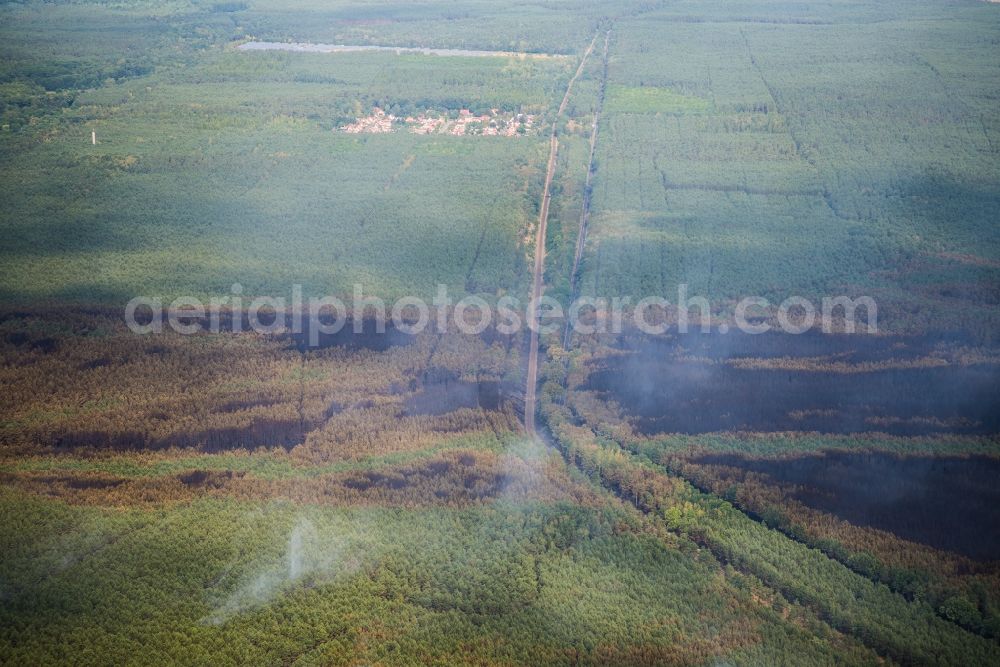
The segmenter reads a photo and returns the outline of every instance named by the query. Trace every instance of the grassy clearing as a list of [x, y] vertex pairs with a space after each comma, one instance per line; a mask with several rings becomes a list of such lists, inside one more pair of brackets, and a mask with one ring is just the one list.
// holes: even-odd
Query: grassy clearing
[[608, 86], [606, 106], [609, 113], [663, 114], [686, 114], [707, 112], [711, 106], [710, 101], [702, 98], [684, 94], [667, 88], [651, 87], [633, 87], [618, 85]]

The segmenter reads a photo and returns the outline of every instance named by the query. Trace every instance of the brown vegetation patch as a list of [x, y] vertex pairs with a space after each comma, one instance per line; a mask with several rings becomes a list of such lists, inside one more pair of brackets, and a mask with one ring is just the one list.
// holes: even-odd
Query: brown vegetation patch
[[158, 505], [189, 501], [202, 496], [226, 496], [245, 500], [286, 499], [295, 502], [340, 505], [377, 505], [399, 507], [443, 506], [460, 507], [504, 498], [574, 502], [597, 507], [602, 501], [588, 488], [582, 487], [571, 479], [560, 458], [529, 461], [513, 456], [503, 456], [490, 452], [456, 450], [414, 463], [346, 472], [282, 478], [261, 478], [239, 471], [198, 469], [165, 476], [124, 478], [95, 473], [66, 475], [56, 475], [33, 472], [5, 473], [0, 478], [3, 483], [28, 493], [60, 498], [71, 503], [107, 506]]
[[[408, 336], [398, 345], [399, 332], [376, 333], [372, 325], [356, 336], [349, 322], [338, 338], [320, 341], [329, 346], [301, 351], [292, 336], [263, 336], [255, 334], [136, 335], [125, 329], [120, 312], [75, 310], [0, 313], [0, 416], [5, 426], [0, 444], [8, 455], [70, 449], [77, 456], [101, 455], [110, 451], [160, 450], [180, 447], [208, 451], [305, 446], [304, 457], [317, 461], [425, 448], [442, 433], [509, 430], [515, 421], [500, 398], [499, 382], [489, 379], [477, 381], [461, 377], [462, 369], [483, 368], [490, 378], [499, 377], [511, 346], [511, 338]], [[432, 360], [441, 377], [426, 371]], [[475, 383], [475, 391], [466, 398], [467, 382]], [[408, 401], [414, 414], [406, 415]]]

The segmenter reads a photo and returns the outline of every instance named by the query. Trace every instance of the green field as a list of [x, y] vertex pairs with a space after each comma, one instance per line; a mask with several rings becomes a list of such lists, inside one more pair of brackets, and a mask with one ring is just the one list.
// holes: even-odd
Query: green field
[[[1000, 497], [983, 475], [1000, 462], [996, 414], [1000, 414], [1000, 6], [977, 1], [704, 3], [687, 0], [420, 0], [29, 0], [0, 7], [0, 664], [372, 665], [972, 665], [1000, 663]], [[567, 306], [573, 297], [677, 297], [678, 286], [710, 300], [715, 323], [730, 321], [738, 299], [871, 295], [878, 301], [881, 337], [806, 336], [763, 343], [752, 337], [648, 340], [635, 335], [541, 335], [537, 439], [523, 429], [531, 341], [524, 332], [361, 334], [311, 348], [286, 335], [245, 332], [133, 335], [120, 317], [129, 298], [230, 297], [313, 295], [431, 298], [442, 283], [452, 296], [529, 297], [551, 137], [556, 148], [541, 278], [545, 293]], [[238, 49], [250, 40], [505, 52], [487, 57], [365, 51], [326, 53]], [[467, 134], [410, 132], [416, 117], [446, 118], [445, 129], [495, 111], [495, 118], [532, 118], [513, 136], [485, 136], [489, 118]], [[898, 413], [849, 401], [874, 387], [899, 399]], [[775, 411], [775, 423], [751, 428], [732, 415], [748, 405]], [[632, 383], [635, 404], [590, 381], [602, 372]], [[375, 134], [344, 129], [379, 110], [396, 117]], [[867, 515], [847, 512], [871, 489], [885, 489]], [[797, 405], [796, 382], [828, 401], [822, 407]], [[642, 345], [676, 345], [643, 367]], [[642, 430], [664, 415], [691, 428]], [[672, 400], [660, 416], [642, 413], [665, 395]], [[990, 556], [962, 552], [969, 533]], [[711, 376], [732, 382], [699, 394]]]

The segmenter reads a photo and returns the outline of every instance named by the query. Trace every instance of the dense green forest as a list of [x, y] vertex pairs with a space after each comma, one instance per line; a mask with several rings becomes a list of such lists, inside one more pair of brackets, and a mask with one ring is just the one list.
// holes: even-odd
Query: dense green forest
[[779, 301], [792, 292], [812, 298], [828, 293], [875, 294], [882, 302], [887, 324], [904, 329], [994, 326], [997, 275], [998, 241], [996, 226], [998, 163], [996, 21], [986, 20], [993, 9], [968, 3], [948, 21], [930, 22], [914, 4], [912, 17], [865, 26], [838, 13], [813, 21], [792, 22], [774, 6], [770, 20], [681, 22], [673, 9], [615, 23], [609, 78], [609, 101], [604, 115], [594, 195], [593, 251], [584, 269], [586, 290], [602, 296], [662, 293], [676, 297], [676, 284], [687, 283], [691, 292], [710, 297], [724, 313], [734, 300], [750, 293]]
[[[859, 2], [606, 0], [25, 0], [0, 6], [0, 664], [576, 665], [982, 665], [1000, 663], [1000, 500], [990, 474], [1000, 466], [1000, 346], [1000, 6], [975, 0]], [[878, 299], [880, 335], [661, 336], [554, 331], [533, 344], [526, 332], [343, 332], [310, 346], [300, 334], [215, 331], [135, 336], [121, 320], [124, 303], [136, 296], [175, 297], [290, 296], [293, 284], [313, 296], [431, 297], [443, 283], [453, 296], [528, 298], [536, 277], [544, 293], [567, 306], [574, 297], [676, 297], [679, 283], [708, 300], [715, 325], [729, 322], [738, 299], [869, 295]], [[413, 132], [417, 117], [465, 118], [494, 113], [533, 120], [511, 136]], [[323, 53], [239, 48], [264, 41], [467, 50], [462, 56], [366, 50]], [[531, 351], [540, 362], [538, 434], [525, 431]], [[356, 134], [344, 129], [362, 118], [387, 119]]]
[[[4, 301], [122, 302], [137, 294], [214, 296], [239, 281], [248, 294], [285, 295], [296, 282], [312, 295], [350, 294], [355, 282], [386, 298], [412, 292], [429, 295], [440, 282], [461, 293], [517, 289], [524, 281], [520, 231], [528, 225], [541, 151], [536, 138], [466, 140], [410, 137], [344, 136], [335, 131], [343, 121], [377, 106], [402, 113], [412, 109], [502, 108], [544, 113], [570, 64], [558, 59], [515, 61], [496, 59], [346, 54], [335, 56], [235, 52], [224, 42], [213, 47], [167, 49], [165, 64], [146, 74], [108, 72], [106, 86], [70, 93], [57, 87], [67, 83], [26, 67], [8, 75], [22, 98], [7, 101], [4, 172]], [[398, 244], [398, 231], [406, 226], [410, 242]], [[90, 132], [97, 132], [97, 146], [90, 145]], [[90, 80], [70, 83], [89, 89]]]
[[[670, 293], [682, 281], [727, 309], [736, 297], [750, 292], [773, 298], [781, 292], [875, 294], [885, 303], [886, 321], [901, 329], [992, 326], [992, 313], [978, 304], [995, 302], [999, 247], [995, 235], [997, 160], [995, 25], [992, 7], [970, 2], [947, 10], [930, 4], [814, 7], [750, 4], [736, 15], [678, 3], [633, 3], [610, 8], [588, 1], [513, 8], [482, 2], [436, 4], [134, 3], [9, 4], [3, 8], [3, 143], [5, 300], [113, 301], [137, 292], [212, 294], [237, 279], [259, 293], [280, 291], [297, 278], [314, 289], [341, 294], [354, 276], [391, 295], [411, 285], [424, 290], [438, 282], [484, 294], [523, 287], [523, 249], [516, 231], [530, 225], [541, 177], [541, 134], [518, 142], [336, 137], [330, 130], [375, 106], [405, 114], [428, 108], [551, 111], [578, 55], [597, 25], [613, 25], [607, 104], [598, 151], [585, 292], [604, 296]], [[570, 58], [494, 59], [381, 54], [239, 53], [231, 45], [247, 38], [359, 44], [439, 46], [564, 54]], [[582, 87], [570, 112], [584, 131], [595, 102]], [[419, 243], [396, 251], [391, 236], [405, 221]], [[208, 260], [224, 244], [237, 269], [222, 271]], [[262, 247], [278, 228], [288, 237], [281, 253]]]

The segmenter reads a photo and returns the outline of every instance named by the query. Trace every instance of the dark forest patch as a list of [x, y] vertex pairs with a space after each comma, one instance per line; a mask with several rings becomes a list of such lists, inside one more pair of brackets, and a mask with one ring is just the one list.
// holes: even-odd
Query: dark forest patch
[[404, 405], [405, 414], [409, 416], [430, 415], [434, 416], [441, 415], [464, 408], [489, 410], [493, 411], [501, 409], [505, 401], [499, 380], [483, 378], [473, 382], [460, 379], [454, 375], [432, 369], [423, 376], [420, 390], [405, 400]]
[[104, 477], [82, 476], [71, 475], [67, 476], [51, 476], [39, 478], [39, 481], [49, 484], [56, 485], [62, 484], [71, 489], [80, 490], [98, 490], [111, 489], [119, 486], [126, 482], [126, 479]]
[[833, 357], [842, 362], [855, 364], [891, 360], [910, 360], [929, 354], [942, 345], [974, 345], [975, 341], [964, 335], [944, 332], [917, 337], [891, 336], [876, 336], [860, 334], [824, 334], [817, 331], [811, 331], [796, 335], [771, 332], [760, 334], [746, 334], [735, 330], [723, 335], [716, 332], [700, 333], [693, 324], [687, 334], [675, 332], [662, 336], [630, 335], [621, 337], [616, 344], [617, 349], [663, 358], [675, 357], [680, 353], [694, 357], [702, 357], [718, 361], [733, 359], [770, 359], [782, 357]]
[[856, 336], [724, 336], [695, 334], [681, 341], [629, 345], [630, 352], [598, 362], [583, 387], [619, 404], [640, 433], [701, 433], [721, 431], [815, 431], [832, 433], [881, 432], [903, 435], [946, 433], [1000, 433], [1000, 367], [988, 365], [894, 368], [847, 374], [815, 370], [738, 368], [725, 363], [728, 359], [804, 358], [836, 355], [836, 361], [856, 363], [921, 356], [931, 349], [929, 344]]
[[701, 465], [724, 466], [765, 475], [769, 481], [789, 490], [789, 496], [812, 508], [832, 514], [851, 523], [889, 531], [903, 538], [982, 560], [1000, 559], [1000, 459], [981, 457], [899, 457], [888, 453], [827, 451], [823, 454], [781, 459], [749, 459], [733, 454], [701, 456], [692, 462]]
[[351, 473], [339, 480], [343, 487], [366, 494], [407, 494], [424, 497], [431, 495], [438, 499], [466, 501], [495, 497], [501, 494], [511, 481], [508, 474], [491, 467], [477, 468], [475, 455], [463, 454], [456, 457], [442, 458], [402, 467]]
[[415, 336], [399, 330], [391, 323], [380, 323], [373, 319], [362, 320], [357, 327], [353, 321], [347, 321], [336, 333], [324, 333], [320, 330], [312, 332], [310, 320], [306, 317], [302, 323], [301, 332], [288, 334], [293, 347], [298, 350], [321, 349], [334, 347], [355, 350], [385, 351], [391, 348], [410, 345], [414, 342]]
[[224, 487], [235, 478], [243, 477], [243, 473], [229, 470], [215, 471], [198, 469], [178, 475], [178, 479], [186, 486], [196, 488], [210, 488], [219, 489]]
[[112, 364], [112, 360], [106, 356], [88, 360], [79, 364], [77, 368], [82, 371], [88, 370], [92, 370], [109, 366]]
[[209, 453], [235, 449], [253, 449], [263, 447], [282, 447], [290, 449], [303, 442], [305, 437], [302, 423], [296, 419], [255, 418], [244, 424], [221, 427], [213, 427], [162, 436], [157, 436], [138, 428], [112, 431], [95, 429], [88, 430], [78, 429], [64, 431], [51, 436], [46, 444], [58, 449], [92, 449], [125, 451], [154, 450], [176, 447], [198, 448]]

